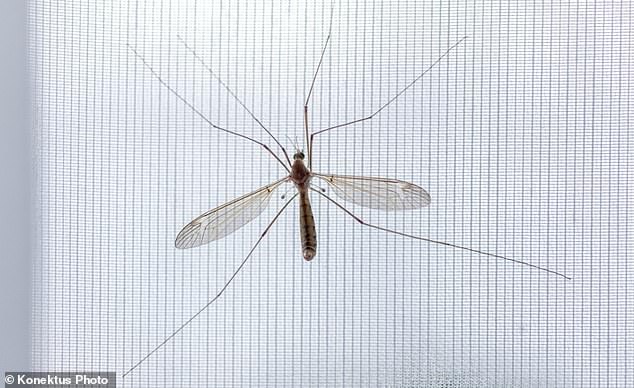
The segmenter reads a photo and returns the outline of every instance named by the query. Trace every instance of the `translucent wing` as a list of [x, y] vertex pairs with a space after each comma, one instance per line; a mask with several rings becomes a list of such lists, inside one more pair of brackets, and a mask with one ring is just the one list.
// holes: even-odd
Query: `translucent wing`
[[232, 233], [253, 220], [267, 207], [274, 190], [283, 183], [287, 181], [289, 177], [285, 177], [273, 183], [218, 207], [203, 214], [198, 217], [185, 226], [179, 233], [176, 239], [175, 244], [176, 248], [183, 249], [197, 247], [222, 238]]
[[411, 183], [395, 179], [370, 177], [350, 176], [329, 175], [313, 174], [328, 183], [338, 197], [364, 207], [388, 211], [417, 209], [429, 205], [431, 200], [430, 196], [423, 188]]

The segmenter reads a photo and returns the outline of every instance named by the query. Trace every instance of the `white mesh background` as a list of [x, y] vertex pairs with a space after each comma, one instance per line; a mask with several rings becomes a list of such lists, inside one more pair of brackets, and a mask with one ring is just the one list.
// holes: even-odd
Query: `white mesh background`
[[[392, 177], [414, 182], [431, 192], [431, 207], [411, 212], [386, 213], [345, 205], [365, 220], [401, 231], [528, 261], [570, 275], [570, 281], [516, 264], [367, 229], [319, 197], [312, 195], [319, 244], [317, 257], [310, 264], [301, 259], [296, 204], [288, 209], [223, 296], [173, 339], [118, 383], [128, 387], [241, 386], [625, 387], [634, 385], [634, 249], [633, 12], [631, 2], [581, 2], [486, 5], [471, 1], [413, 1], [333, 3], [332, 35], [310, 106], [310, 126], [314, 130], [365, 117], [393, 97], [462, 36], [468, 38], [414, 86], [372, 120], [316, 137], [314, 159], [317, 172]], [[303, 142], [302, 106], [329, 29], [331, 2], [164, 1], [30, 1], [31, 60], [35, 92], [39, 224], [33, 300], [33, 369], [56, 371], [111, 370], [121, 376], [220, 290], [282, 203], [282, 189], [261, 217], [229, 237], [200, 248], [182, 251], [173, 247], [179, 229], [200, 213], [282, 177], [285, 171], [262, 148], [209, 127], [153, 77], [127, 45], [138, 51], [159, 74], [213, 122], [264, 142], [281, 155], [275, 144], [179, 41], [179, 36], [199, 54], [292, 154], [294, 137]]]

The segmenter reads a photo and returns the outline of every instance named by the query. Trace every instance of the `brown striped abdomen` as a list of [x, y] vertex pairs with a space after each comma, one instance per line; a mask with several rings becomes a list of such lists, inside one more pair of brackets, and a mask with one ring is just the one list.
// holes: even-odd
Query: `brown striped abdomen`
[[302, 248], [303, 255], [305, 260], [308, 261], [312, 260], [316, 254], [317, 242], [315, 224], [307, 190], [300, 190], [299, 202], [300, 204], [300, 229]]

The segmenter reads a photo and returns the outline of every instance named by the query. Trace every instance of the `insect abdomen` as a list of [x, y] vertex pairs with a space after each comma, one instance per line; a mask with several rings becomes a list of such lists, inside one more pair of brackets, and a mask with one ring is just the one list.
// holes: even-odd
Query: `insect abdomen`
[[312, 260], [316, 254], [317, 242], [315, 224], [313, 215], [307, 191], [300, 191], [300, 230], [303, 255], [305, 260], [308, 261]]

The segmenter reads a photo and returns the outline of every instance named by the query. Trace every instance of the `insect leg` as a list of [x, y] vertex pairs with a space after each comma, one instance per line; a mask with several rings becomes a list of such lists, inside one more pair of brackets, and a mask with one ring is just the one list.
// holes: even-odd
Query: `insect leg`
[[365, 117], [348, 122], [323, 129], [313, 132], [310, 136], [310, 141], [311, 147], [316, 135], [322, 134], [335, 129], [348, 126], [372, 119], [373, 118], [398, 98], [418, 81], [454, 49], [468, 37], [464, 36], [449, 48], [435, 61], [417, 77], [373, 113]]
[[310, 189], [316, 192], [338, 207], [361, 224], [365, 226], [404, 237], [446, 246], [471, 252], [495, 258], [504, 260], [523, 265], [562, 277], [568, 280], [571, 280], [571, 278], [558, 272], [526, 262], [482, 251], [445, 242], [422, 237], [412, 235], [386, 228], [368, 223], [362, 220], [326, 194], [312, 188]]
[[280, 148], [283, 152], [288, 163], [290, 166], [292, 164], [288, 154], [286, 150], [278, 140], [262, 123], [251, 111], [238, 97], [215, 73], [194, 50], [193, 48], [188, 45], [180, 35], [177, 35], [177, 37], [184, 46], [195, 58], [210, 74], [214, 78], [226, 89], [229, 93], [246, 111], [256, 122], [275, 142]]
[[133, 53], [140, 59], [143, 64], [162, 85], [175, 96], [179, 99], [189, 108], [209, 125], [214, 128], [226, 133], [237, 136], [244, 139], [259, 145], [267, 151], [290, 173], [289, 167], [270, 149], [268, 145], [254, 139], [231, 130], [220, 127], [214, 124], [191, 103], [165, 82], [160, 76], [149, 64], [133, 47], [128, 44], [128, 46]]
[[334, 4], [331, 4], [331, 11], [329, 29], [327, 37], [323, 47], [318, 65], [314, 74], [310, 88], [306, 99], [304, 104], [304, 108], [303, 112], [304, 116], [305, 140], [307, 149], [308, 163], [308, 169], [312, 171], [312, 136], [309, 137], [308, 114], [308, 106], [314, 87], [320, 69], [323, 62], [324, 55], [328, 46], [331, 37], [332, 27], [332, 22], [334, 10]]
[[294, 194], [284, 205], [279, 211], [263, 232], [240, 265], [218, 293], [217, 295], [186, 321], [182, 324], [163, 341], [144, 357], [122, 375], [123, 379], [124, 378], [168, 342], [173, 338], [219, 298], [224, 292], [242, 269], [265, 236], [283, 212], [298, 194]]

